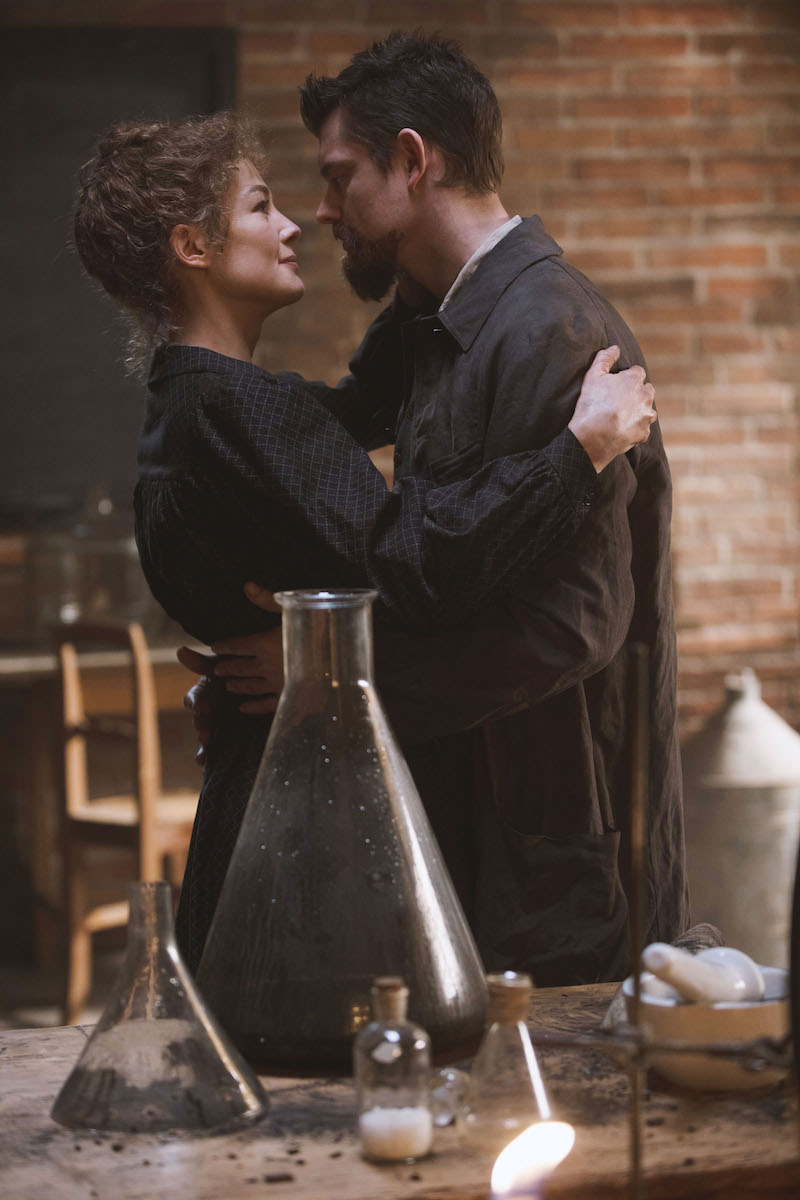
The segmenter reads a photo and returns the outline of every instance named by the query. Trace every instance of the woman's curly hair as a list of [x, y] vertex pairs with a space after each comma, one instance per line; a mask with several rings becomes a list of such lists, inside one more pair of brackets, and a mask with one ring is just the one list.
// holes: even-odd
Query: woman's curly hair
[[250, 125], [236, 113], [222, 112], [207, 116], [164, 122], [127, 122], [114, 125], [100, 138], [95, 155], [81, 168], [74, 215], [74, 244], [85, 269], [122, 309], [130, 325], [127, 364], [134, 372], [145, 369], [154, 349], [176, 329], [170, 236], [176, 224], [198, 224], [214, 241], [223, 242], [228, 227], [223, 201], [238, 163], [248, 159], [262, 174], [266, 166], [264, 150]]

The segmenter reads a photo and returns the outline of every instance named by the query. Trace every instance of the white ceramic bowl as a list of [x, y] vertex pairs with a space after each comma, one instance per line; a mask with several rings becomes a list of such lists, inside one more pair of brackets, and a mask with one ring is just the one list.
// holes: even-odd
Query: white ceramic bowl
[[[789, 1031], [790, 1017], [788, 971], [778, 968], [762, 967], [766, 988], [763, 1000], [744, 1002], [722, 1002], [714, 1004], [679, 1003], [659, 996], [641, 993], [640, 1024], [653, 1039], [701, 1043], [749, 1041], [763, 1037], [781, 1038]], [[687, 1088], [712, 1091], [733, 1091], [760, 1089], [779, 1083], [787, 1073], [786, 1069], [772, 1067], [756, 1071], [747, 1069], [733, 1060], [700, 1053], [659, 1053], [655, 1050], [647, 1060], [665, 1079]], [[633, 1015], [633, 977], [628, 977], [622, 987], [629, 1022]]]

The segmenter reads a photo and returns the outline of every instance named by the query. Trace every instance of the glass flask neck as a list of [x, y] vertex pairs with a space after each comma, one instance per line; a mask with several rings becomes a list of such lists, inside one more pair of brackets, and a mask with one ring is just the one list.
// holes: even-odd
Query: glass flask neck
[[279, 593], [276, 598], [283, 609], [284, 670], [287, 686], [310, 678], [325, 682], [332, 688], [361, 682], [371, 683], [373, 678], [373, 660], [371, 630], [371, 605], [376, 593], [364, 590], [348, 592], [325, 592], [303, 591]]
[[168, 882], [151, 881], [138, 883], [129, 889], [129, 918], [127, 948], [128, 957], [141, 951], [143, 946], [148, 946], [163, 950], [167, 949], [174, 944], [174, 931], [171, 888]]

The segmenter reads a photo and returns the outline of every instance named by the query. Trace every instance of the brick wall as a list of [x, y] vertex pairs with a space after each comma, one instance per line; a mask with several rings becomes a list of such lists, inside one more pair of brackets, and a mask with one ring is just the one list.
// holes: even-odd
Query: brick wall
[[262, 362], [332, 379], [344, 366], [370, 312], [343, 290], [330, 232], [313, 226], [318, 195], [314, 142], [300, 128], [295, 88], [309, 70], [335, 73], [353, 52], [394, 26], [436, 28], [459, 39], [494, 82], [505, 114], [507, 172], [504, 193], [510, 212], [539, 212], [572, 260], [601, 285], [635, 328], [649, 362], [675, 478], [674, 554], [681, 662], [680, 699], [686, 730], [719, 702], [722, 676], [736, 665], [752, 664], [763, 679], [766, 699], [796, 725], [800, 724], [798, 609], [798, 369], [800, 362], [800, 10], [796, 0], [649, 0], [530, 0], [302, 0], [228, 0], [25, 1], [0, 4], [0, 18], [12, 23], [236, 24], [241, 33], [240, 102], [269, 130], [277, 202], [305, 229], [298, 249], [309, 291], [302, 305], [270, 319], [261, 349]]

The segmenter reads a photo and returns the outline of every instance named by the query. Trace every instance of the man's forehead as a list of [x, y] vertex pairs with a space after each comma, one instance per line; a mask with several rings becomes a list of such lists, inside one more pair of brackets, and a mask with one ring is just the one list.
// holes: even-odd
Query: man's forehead
[[354, 162], [368, 156], [365, 146], [350, 135], [345, 115], [341, 109], [336, 109], [325, 119], [320, 128], [318, 160], [320, 171], [324, 176], [333, 165], [340, 165], [346, 162]]

